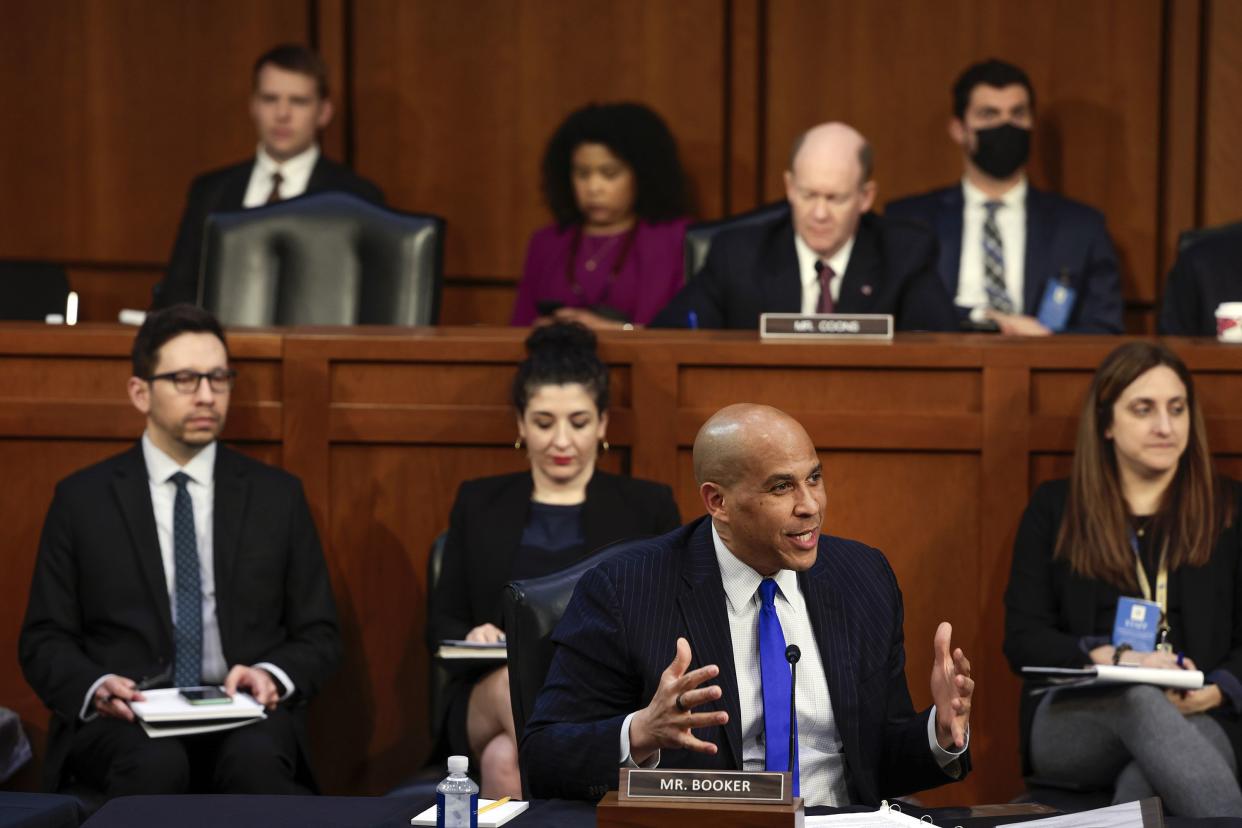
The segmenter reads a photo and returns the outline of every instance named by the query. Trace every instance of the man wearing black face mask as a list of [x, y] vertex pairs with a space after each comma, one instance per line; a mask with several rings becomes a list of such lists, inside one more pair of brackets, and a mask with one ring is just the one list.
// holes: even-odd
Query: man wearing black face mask
[[1034, 112], [1034, 91], [1026, 74], [1016, 66], [994, 59], [968, 66], [953, 87], [954, 116], [949, 125], [950, 136], [962, 149], [965, 169], [961, 184], [888, 203], [885, 216], [921, 221], [936, 232], [940, 247], [937, 271], [954, 300], [965, 327], [994, 325], [1005, 335], [1045, 335], [1053, 333], [1121, 333], [1122, 303], [1116, 258], [1102, 215], [1088, 206], [1030, 186], [1026, 174]]

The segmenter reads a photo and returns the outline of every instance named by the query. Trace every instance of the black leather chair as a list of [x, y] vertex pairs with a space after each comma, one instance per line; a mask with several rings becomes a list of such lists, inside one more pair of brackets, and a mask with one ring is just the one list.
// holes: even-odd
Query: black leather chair
[[717, 233], [749, 226], [764, 224], [782, 219], [788, 214], [789, 208], [787, 200], [767, 204], [750, 211], [715, 221], [698, 223], [690, 226], [687, 230], [684, 243], [686, 280], [688, 281], [699, 272], [707, 258], [713, 238]]
[[520, 745], [526, 723], [533, 711], [535, 700], [543, 684], [550, 666], [554, 650], [551, 634], [562, 616], [577, 583], [585, 572], [629, 546], [634, 541], [620, 541], [606, 546], [569, 568], [543, 577], [511, 582], [507, 585], [502, 601], [508, 656], [510, 694], [517, 740]]
[[439, 316], [445, 222], [439, 216], [404, 213], [381, 207], [346, 193], [332, 192], [310, 195], [254, 209], [210, 214], [206, 223], [197, 302], [217, 315], [228, 326], [384, 324], [389, 325], [434, 325]]
[[1231, 223], [1212, 227], [1196, 228], [1184, 231], [1179, 235], [1178, 246], [1179, 254], [1201, 241], [1218, 236], [1230, 235], [1242, 232], [1242, 222]]
[[31, 261], [6, 260], [0, 262], [0, 320], [23, 320], [43, 322], [49, 313], [65, 313], [69, 285], [65, 268], [57, 264]]

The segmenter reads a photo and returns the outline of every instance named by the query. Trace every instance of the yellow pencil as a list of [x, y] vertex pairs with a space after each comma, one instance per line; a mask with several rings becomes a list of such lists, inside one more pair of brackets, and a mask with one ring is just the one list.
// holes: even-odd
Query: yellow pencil
[[479, 808], [477, 813], [481, 814], [498, 807], [510, 801], [511, 797], [507, 796], [497, 800], [486, 806]]

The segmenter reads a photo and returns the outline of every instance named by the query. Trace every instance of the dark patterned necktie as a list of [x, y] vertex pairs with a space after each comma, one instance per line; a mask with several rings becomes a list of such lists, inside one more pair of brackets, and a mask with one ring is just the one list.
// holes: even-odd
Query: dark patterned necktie
[[832, 280], [835, 276], [833, 269], [825, 262], [821, 260], [816, 260], [815, 269], [819, 279], [821, 292], [817, 305], [816, 313], [829, 314], [833, 313], [835, 305], [830, 288]]
[[1004, 205], [999, 201], [989, 201], [984, 204], [987, 214], [983, 227], [983, 241], [985, 285], [989, 307], [1001, 313], [1010, 314], [1014, 312], [1014, 306], [1006, 287], [1003, 243], [996, 220], [996, 211]]
[[183, 472], [178, 472], [169, 478], [176, 486], [173, 520], [176, 616], [174, 662], [174, 681], [178, 687], [195, 686], [201, 683], [202, 645], [202, 595], [200, 579], [200, 565], [197, 547], [192, 501], [186, 485], [191, 479]]
[[283, 182], [283, 177], [279, 171], [272, 173], [272, 187], [265, 203], [270, 204], [278, 202], [282, 200], [280, 189]]

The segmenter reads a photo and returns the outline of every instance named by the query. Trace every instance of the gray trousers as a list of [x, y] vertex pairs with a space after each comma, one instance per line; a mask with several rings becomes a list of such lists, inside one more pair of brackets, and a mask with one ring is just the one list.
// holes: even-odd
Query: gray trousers
[[1114, 789], [1115, 804], [1157, 795], [1171, 814], [1189, 817], [1242, 817], [1242, 797], [1236, 773], [1237, 763], [1230, 743], [1222, 727], [1206, 713], [1184, 716], [1166, 699], [1163, 690], [1146, 684], [1104, 689], [1050, 691], [1036, 710], [1030, 738], [1031, 762], [1036, 775], [1050, 779], [1072, 780], [1076, 783]]

